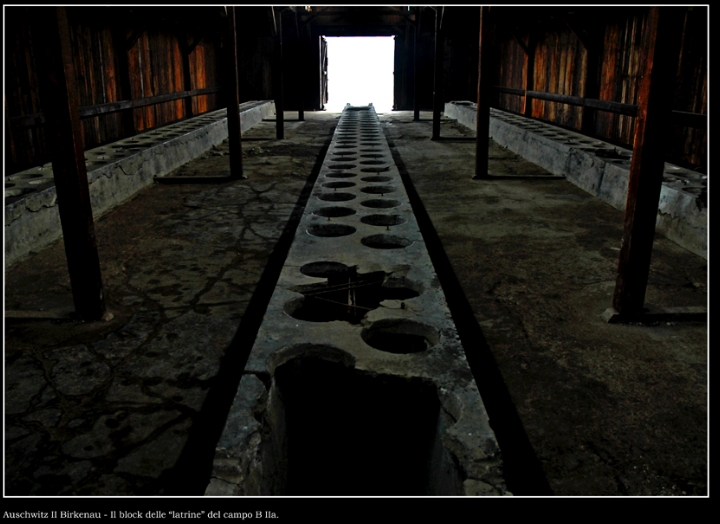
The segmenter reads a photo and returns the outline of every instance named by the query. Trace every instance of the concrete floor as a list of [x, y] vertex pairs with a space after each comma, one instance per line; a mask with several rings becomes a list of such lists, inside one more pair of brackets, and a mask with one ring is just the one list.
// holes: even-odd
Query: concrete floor
[[[600, 316], [612, 299], [623, 214], [565, 181], [536, 178], [548, 173], [493, 144], [490, 165], [498, 173], [528, 178], [473, 182], [474, 143], [448, 140], [430, 141], [430, 121], [413, 122], [410, 111], [380, 116], [400, 167], [417, 194], [415, 210], [445, 292], [505, 458], [507, 487], [517, 495], [705, 495], [707, 488], [707, 333], [706, 323], [664, 323], [652, 326], [606, 325]], [[154, 185], [95, 222], [108, 306], [115, 316], [111, 322], [86, 324], [64, 319], [5, 320], [5, 495], [151, 495], [202, 494], [209, 477], [213, 454], [243, 367], [301, 211], [338, 116], [330, 113], [306, 113], [305, 123], [293, 121], [297, 113], [287, 113], [285, 141], [274, 140], [274, 122], [261, 123], [243, 136], [247, 180], [218, 185]], [[60, 312], [73, 309], [62, 243], [54, 245], [11, 268], [5, 275], [5, 309]], [[647, 303], [656, 306], [704, 306], [707, 302], [707, 262], [659, 236], [655, 243]], [[181, 168], [175, 175], [224, 175], [229, 170], [226, 144]], [[466, 129], [445, 119], [442, 136], [468, 136]]]

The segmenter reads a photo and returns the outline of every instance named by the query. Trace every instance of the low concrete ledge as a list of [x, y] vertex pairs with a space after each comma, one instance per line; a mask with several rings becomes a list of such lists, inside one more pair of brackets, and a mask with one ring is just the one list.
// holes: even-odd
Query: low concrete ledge
[[[490, 127], [490, 137], [501, 145], [554, 174], [563, 176], [579, 187], [600, 198], [621, 211], [625, 209], [632, 151], [553, 125], [491, 108]], [[656, 226], [657, 231], [684, 248], [707, 259], [707, 175], [666, 163]], [[474, 130], [476, 126], [476, 106], [473, 102], [457, 101], [445, 104], [445, 115]]]
[[[128, 199], [153, 182], [154, 177], [166, 175], [225, 140], [228, 135], [226, 109], [222, 109], [145, 132], [132, 137], [85, 152], [91, 200], [95, 219]], [[43, 248], [62, 236], [52, 165], [48, 164], [5, 177], [5, 265], [6, 269], [32, 252]], [[242, 132], [275, 113], [274, 101], [251, 101], [239, 105]]]

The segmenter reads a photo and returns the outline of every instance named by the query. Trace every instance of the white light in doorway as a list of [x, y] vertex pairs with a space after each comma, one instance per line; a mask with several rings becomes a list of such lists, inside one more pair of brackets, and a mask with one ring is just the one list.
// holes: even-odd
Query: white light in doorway
[[341, 111], [347, 103], [354, 105], [367, 105], [372, 102], [378, 113], [391, 111], [393, 103], [394, 37], [327, 37], [328, 77], [328, 101], [325, 108], [329, 111]]

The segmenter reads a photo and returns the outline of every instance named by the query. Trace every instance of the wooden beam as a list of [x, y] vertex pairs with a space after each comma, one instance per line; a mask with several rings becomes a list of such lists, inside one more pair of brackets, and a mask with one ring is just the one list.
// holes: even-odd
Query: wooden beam
[[126, 51], [129, 51], [134, 45], [142, 34], [145, 32], [146, 28], [145, 26], [141, 26], [133, 31], [131, 35], [127, 40], [125, 45]]
[[46, 120], [46, 138], [50, 150], [64, 243], [75, 308], [80, 317], [86, 321], [95, 321], [107, 318], [103, 287], [93, 219], [78, 111], [78, 91], [76, 87], [69, 28], [65, 7], [50, 8], [44, 7], [37, 10], [38, 35], [42, 43], [36, 56], [40, 66], [41, 102]]
[[527, 45], [519, 38], [514, 30], [510, 29], [509, 31], [510, 35], [514, 38], [519, 45], [523, 51], [525, 55], [529, 55], [530, 51]]
[[560, 18], [580, 42], [585, 49], [589, 50], [595, 47], [591, 37], [587, 30], [581, 27], [577, 26], [576, 21], [572, 21], [566, 16], [561, 16]]
[[228, 41], [226, 68], [226, 80], [227, 90], [226, 94], [228, 122], [228, 136], [230, 159], [230, 177], [234, 179], [246, 178], [243, 174], [241, 134], [241, 124], [239, 112], [238, 71], [238, 53], [237, 48], [238, 44], [236, 22], [236, 7], [228, 7]]
[[192, 43], [188, 48], [188, 54], [191, 54], [203, 39], [204, 37], [204, 33], [201, 33]]
[[[79, 108], [79, 116], [81, 119], [104, 115], [126, 110], [154, 105], [183, 98], [208, 95], [222, 91], [222, 87], [215, 87], [213, 88], [204, 88], [137, 99], [131, 100], [124, 100], [90, 106], [83, 106]], [[25, 128], [38, 127], [45, 124], [45, 118], [43, 113], [36, 114], [19, 117], [14, 117], [9, 119], [14, 128]]]
[[491, 8], [487, 6], [481, 6], [480, 11], [478, 81], [478, 91], [476, 123], [476, 162], [474, 179], [485, 179], [489, 177], [488, 169], [489, 155], [489, 142], [490, 106], [492, 94], [492, 39], [492, 31]]
[[638, 112], [636, 120], [633, 153], [630, 171], [624, 225], [615, 290], [613, 298], [613, 307], [622, 316], [636, 315], [643, 311], [664, 169], [664, 153], [667, 144], [669, 120], [675, 85], [674, 78], [678, 61], [683, 18], [678, 8], [664, 7], [650, 7], [646, 29], [643, 38], [643, 69], [638, 92]]
[[530, 97], [565, 104], [593, 108], [618, 114], [623, 114], [634, 117], [637, 113], [637, 106], [632, 104], [628, 104], [595, 99], [591, 99], [569, 95], [558, 94], [504, 87], [498, 86], [494, 86], [498, 92]]

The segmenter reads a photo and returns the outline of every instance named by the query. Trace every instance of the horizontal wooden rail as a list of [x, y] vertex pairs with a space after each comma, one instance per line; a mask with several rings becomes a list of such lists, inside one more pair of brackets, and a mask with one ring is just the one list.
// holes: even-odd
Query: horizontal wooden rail
[[[637, 106], [633, 104], [629, 104], [558, 94], [535, 91], [528, 91], [521, 89], [496, 86], [498, 92], [514, 95], [523, 96], [528, 96], [535, 99], [544, 100], [578, 106], [587, 107], [624, 115], [632, 116], [636, 116], [637, 112]], [[671, 113], [671, 120], [673, 124], [686, 127], [701, 128], [707, 128], [707, 114], [693, 113], [673, 110]]]
[[[127, 100], [89, 106], [80, 107], [79, 112], [80, 118], [88, 118], [117, 112], [129, 109], [139, 108], [194, 96], [200, 96], [212, 94], [220, 92], [222, 88], [218, 87], [213, 87], [179, 92], [132, 100]], [[13, 117], [9, 119], [11, 125], [17, 128], [30, 128], [44, 125], [45, 119], [42, 113], [19, 117]]]

